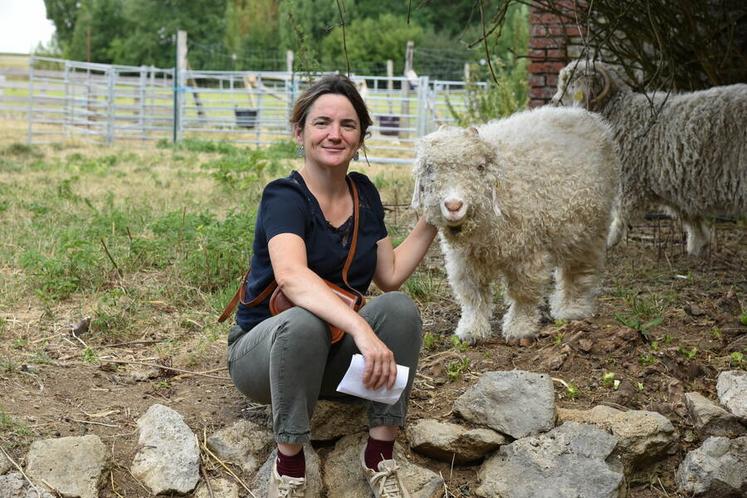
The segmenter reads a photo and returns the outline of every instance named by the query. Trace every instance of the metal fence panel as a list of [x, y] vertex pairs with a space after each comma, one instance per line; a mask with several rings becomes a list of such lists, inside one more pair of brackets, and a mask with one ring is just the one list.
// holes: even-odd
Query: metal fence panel
[[[98, 64], [31, 56], [27, 75], [17, 71], [0, 72], [0, 112], [26, 114], [29, 144], [73, 139], [107, 143], [150, 140], [195, 138], [226, 141], [259, 146], [292, 139], [288, 121], [295, 98], [311, 81], [310, 77], [295, 73], [276, 71], [180, 71], [175, 85], [173, 69]], [[413, 160], [416, 140], [443, 124], [455, 123], [449, 107], [459, 110], [466, 108], [465, 82], [432, 80], [425, 76], [416, 78], [351, 75], [366, 103], [373, 121], [366, 139], [368, 159], [373, 162], [392, 163], [409, 163]]]

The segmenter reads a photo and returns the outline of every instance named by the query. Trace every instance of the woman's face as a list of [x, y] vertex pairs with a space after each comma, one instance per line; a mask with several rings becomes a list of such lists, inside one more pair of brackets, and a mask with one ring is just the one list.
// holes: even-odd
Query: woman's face
[[306, 163], [324, 167], [347, 166], [360, 145], [361, 135], [360, 123], [354, 108], [349, 100], [344, 95], [334, 94], [324, 94], [315, 100], [308, 112], [303, 130], [297, 127], [295, 131], [296, 141], [304, 146]]

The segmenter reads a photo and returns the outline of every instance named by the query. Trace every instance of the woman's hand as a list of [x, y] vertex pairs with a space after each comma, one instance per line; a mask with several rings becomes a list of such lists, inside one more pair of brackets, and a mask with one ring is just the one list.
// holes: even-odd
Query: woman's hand
[[364, 358], [365, 364], [363, 378], [363, 382], [366, 387], [370, 389], [378, 389], [384, 385], [390, 390], [396, 381], [397, 371], [394, 355], [369, 327], [367, 331], [362, 331], [352, 336], [354, 341]]

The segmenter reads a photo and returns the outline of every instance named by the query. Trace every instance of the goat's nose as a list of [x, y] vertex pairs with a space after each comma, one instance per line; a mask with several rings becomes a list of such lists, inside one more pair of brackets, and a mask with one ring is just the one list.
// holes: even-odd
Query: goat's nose
[[448, 211], [453, 212], [459, 211], [463, 205], [463, 202], [460, 200], [448, 200], [444, 202], [444, 204]]

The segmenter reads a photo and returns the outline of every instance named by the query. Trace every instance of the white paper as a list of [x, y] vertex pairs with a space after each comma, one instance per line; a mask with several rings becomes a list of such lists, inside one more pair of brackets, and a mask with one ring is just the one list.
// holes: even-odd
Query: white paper
[[367, 388], [363, 383], [364, 364], [364, 357], [360, 354], [354, 354], [351, 359], [351, 363], [346, 373], [337, 388], [337, 391], [366, 399], [391, 405], [397, 402], [406, 386], [409, 372], [409, 367], [397, 365], [397, 375], [396, 380], [392, 388], [388, 390], [385, 385], [376, 390]]

